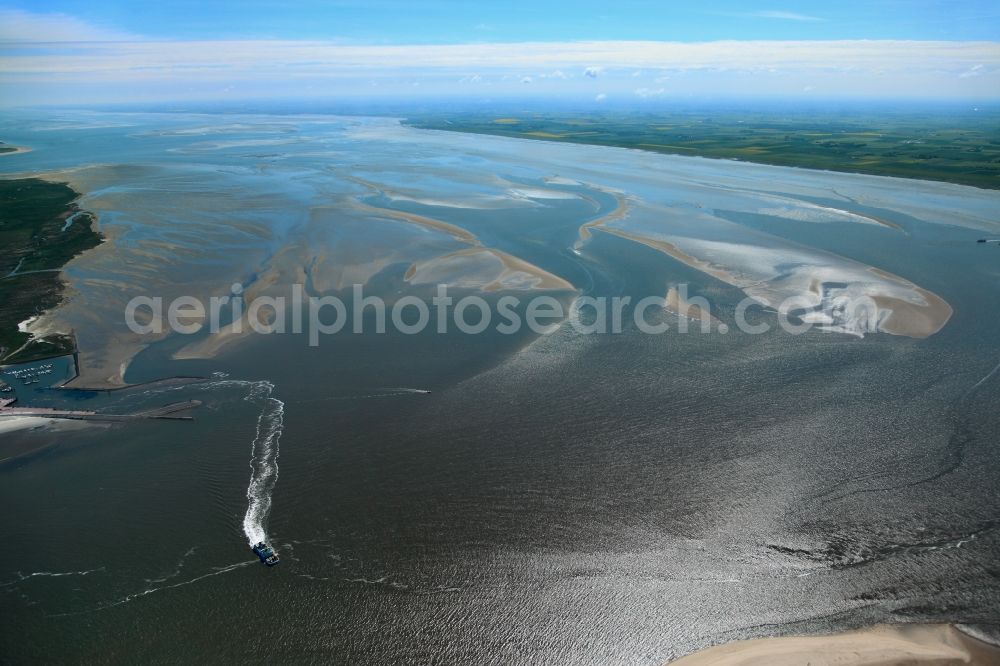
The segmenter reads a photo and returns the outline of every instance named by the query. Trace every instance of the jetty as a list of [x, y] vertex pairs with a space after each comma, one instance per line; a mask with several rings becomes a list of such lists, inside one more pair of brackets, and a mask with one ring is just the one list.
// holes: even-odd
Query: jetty
[[144, 419], [193, 420], [193, 416], [180, 414], [182, 412], [196, 408], [203, 403], [198, 400], [188, 400], [169, 404], [155, 408], [129, 414], [114, 414], [77, 410], [66, 410], [38, 407], [11, 407], [12, 401], [0, 405], [0, 416], [25, 416], [49, 418], [94, 421], [113, 422], [130, 421]]

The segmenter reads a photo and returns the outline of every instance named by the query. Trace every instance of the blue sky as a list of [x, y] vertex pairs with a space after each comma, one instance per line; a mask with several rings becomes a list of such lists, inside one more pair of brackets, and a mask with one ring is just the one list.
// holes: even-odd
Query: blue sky
[[571, 1], [515, 0], [492, 2], [469, 0], [298, 0], [289, 3], [275, 0], [175, 0], [160, 2], [97, 1], [41, 1], [2, 3], [4, 7], [43, 13], [61, 13], [108, 28], [161, 39], [321, 39], [400, 44], [487, 41], [653, 40], [676, 41], [810, 39], [1000, 40], [1000, 3], [993, 1], [963, 2], [935, 0], [856, 0], [777, 2], [671, 2], [667, 0], [575, 0]]
[[101, 103], [260, 99], [423, 99], [464, 98], [481, 101], [515, 98], [583, 100], [639, 106], [680, 99], [733, 97], [794, 98], [923, 98], [961, 100], [1000, 99], [1000, 1], [953, 2], [886, 0], [819, 2], [684, 2], [617, 0], [561, 2], [526, 1], [378, 0], [275, 0], [138, 2], [121, 0], [0, 2], [0, 105], [57, 104], [84, 100]]

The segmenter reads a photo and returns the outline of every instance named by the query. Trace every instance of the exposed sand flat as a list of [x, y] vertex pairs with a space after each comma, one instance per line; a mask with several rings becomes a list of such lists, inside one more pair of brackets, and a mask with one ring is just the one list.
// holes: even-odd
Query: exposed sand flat
[[309, 227], [305, 232], [307, 241], [297, 244], [301, 251], [296, 260], [303, 275], [302, 282], [308, 281], [313, 292], [324, 293], [346, 289], [355, 284], [367, 285], [372, 277], [391, 265], [413, 263], [428, 260], [455, 250], [469, 247], [469, 242], [457, 239], [449, 233], [414, 224], [410, 221], [380, 216], [345, 214], [343, 208], [314, 207], [311, 213]]
[[[457, 251], [412, 264], [403, 278], [412, 284], [429, 284], [446, 283], [450, 286], [479, 289], [483, 291], [520, 290], [528, 289], [562, 291], [574, 291], [576, 287], [561, 278], [527, 262], [497, 250], [475, 247]], [[216, 332], [182, 347], [171, 356], [175, 359], [200, 359], [213, 358], [227, 346], [249, 337], [253, 332], [245, 310], [243, 316], [239, 321], [223, 326]], [[247, 287], [244, 295], [248, 302], [286, 281], [280, 278], [284, 271], [272, 267], [260, 276], [258, 281]], [[301, 265], [283, 267], [301, 284], [305, 281]]]
[[89, 389], [98, 390], [116, 390], [127, 386], [124, 376], [133, 358], [149, 345], [128, 342], [108, 344], [106, 350], [101, 350], [92, 354], [80, 353], [80, 372], [78, 376], [66, 382], [63, 387], [85, 390]]
[[[731, 193], [741, 195], [744, 200], [742, 206], [738, 203], [732, 207], [741, 210], [753, 210], [753, 202], [765, 202], [769, 207], [760, 208], [755, 211], [760, 214], [813, 223], [848, 222], [881, 226], [903, 232], [900, 226], [892, 222], [873, 215], [846, 210], [842, 208], [814, 203], [797, 197], [766, 193], [736, 187], [720, 186], [716, 190], [720, 196]], [[852, 199], [834, 191], [835, 196], [854, 203], [859, 203]]]
[[671, 286], [668, 290], [665, 299], [665, 309], [674, 314], [691, 320], [716, 324], [720, 322], [707, 311], [681, 297], [677, 287]]
[[[310, 280], [316, 292], [323, 293], [347, 289], [355, 285], [368, 285], [372, 277], [376, 275], [390, 265], [414, 260], [413, 253], [406, 253], [407, 247], [394, 248], [380, 248], [360, 248], [358, 253], [352, 256], [338, 251], [334, 257], [319, 254], [310, 271]], [[381, 252], [376, 256], [372, 256], [376, 250]]]
[[927, 307], [915, 307], [910, 302], [888, 297], [872, 297], [880, 310], [888, 313], [879, 325], [880, 330], [891, 334], [917, 338], [925, 338], [938, 332], [947, 323], [953, 312], [951, 306], [937, 295], [918, 287], [919, 292], [928, 302]]
[[130, 167], [119, 165], [95, 163], [49, 171], [43, 171], [30, 174], [22, 174], [17, 177], [34, 177], [52, 182], [67, 183], [76, 191], [87, 194], [99, 189], [113, 184], [116, 176], [120, 177], [126, 174], [129, 169], [136, 171], [140, 169], [151, 170], [147, 167]]
[[[243, 295], [246, 304], [263, 295], [288, 296], [291, 284], [309, 284], [313, 292], [321, 293], [344, 290], [355, 284], [368, 284], [371, 277], [387, 267], [404, 261], [411, 262], [404, 279], [414, 284], [440, 283], [485, 291], [536, 289], [574, 291], [573, 285], [540, 268], [506, 253], [481, 247], [475, 236], [464, 230], [430, 218], [355, 202], [351, 209], [362, 212], [360, 216], [330, 218], [333, 207], [313, 207], [310, 230], [304, 233], [308, 241], [285, 246], [275, 253], [253, 283], [246, 286]], [[173, 353], [173, 359], [212, 359], [224, 349], [254, 334], [245, 310], [242, 319], [207, 336], [198, 338]], [[372, 217], [392, 220], [374, 227], [370, 224]], [[461, 250], [447, 251], [455, 246], [459, 240]], [[415, 227], [422, 227], [436, 233], [428, 234]]]
[[579, 250], [582, 246], [591, 236], [591, 229], [607, 224], [609, 222], [622, 219], [627, 215], [629, 209], [627, 198], [623, 193], [605, 188], [597, 187], [590, 184], [590, 187], [615, 196], [617, 207], [608, 213], [582, 225], [579, 229], [579, 237], [577, 241], [574, 245], [574, 249]]
[[[381, 195], [394, 202], [398, 201], [414, 203], [418, 205], [448, 209], [489, 210], [505, 209], [521, 207], [535, 207], [539, 204], [529, 196], [519, 195], [513, 188], [514, 184], [494, 174], [490, 179], [494, 187], [503, 189], [487, 193], [483, 191], [473, 192], [452, 191], [439, 187], [428, 189], [390, 187], [382, 183], [377, 183], [354, 175], [344, 176], [347, 181], [361, 185], [376, 194]], [[451, 180], [457, 179], [458, 174], [452, 174]]]
[[182, 347], [172, 354], [171, 358], [179, 360], [204, 359], [213, 358], [228, 344], [244, 339], [251, 331], [245, 316], [239, 320], [220, 327], [218, 331]]
[[516, 187], [508, 189], [508, 193], [513, 199], [570, 200], [580, 198], [576, 193], [559, 190], [549, 190], [537, 188], [523, 187]]
[[[943, 299], [935, 294], [916, 285], [912, 285], [914, 290], [920, 294], [928, 305], [923, 308], [913, 308], [911, 303], [887, 297], [873, 297], [880, 309], [884, 308], [891, 313], [880, 325], [884, 331], [898, 335], [909, 335], [913, 337], [927, 337], [939, 331], [947, 322], [953, 313], [951, 306]], [[889, 279], [901, 280], [903, 279], [872, 266], [869, 270], [876, 275]], [[901, 331], [922, 332], [922, 335], [914, 335]]]
[[389, 190], [383, 192], [390, 200], [414, 203], [425, 206], [454, 209], [475, 210], [505, 209], [513, 207], [512, 204], [521, 204], [525, 207], [533, 204], [529, 201], [515, 200], [509, 197], [500, 196], [472, 198], [458, 196], [451, 200], [440, 198], [420, 197]]
[[579, 186], [583, 184], [579, 181], [561, 176], [550, 176], [543, 179], [548, 184], [558, 185]]
[[101, 344], [90, 348], [84, 341], [90, 331], [101, 331], [102, 313], [81, 308], [82, 318], [75, 327], [64, 323], [60, 318], [64, 308], [70, 305], [76, 295], [72, 289], [67, 288], [63, 302], [57, 307], [44, 312], [23, 328], [37, 338], [74, 331], [80, 346], [80, 374], [66, 382], [66, 387], [84, 387], [98, 389], [115, 389], [126, 385], [123, 376], [132, 358], [152, 342], [164, 338], [164, 334], [150, 336], [142, 342], [134, 333], [114, 331], [101, 338]]
[[[862, 336], [866, 333], [878, 331], [914, 338], [925, 338], [939, 331], [951, 317], [952, 309], [943, 299], [903, 278], [873, 267], [827, 253], [815, 251], [795, 253], [796, 266], [778, 269], [789, 262], [788, 250], [697, 239], [678, 239], [687, 244], [682, 251], [674, 242], [604, 225], [601, 230], [654, 248], [696, 269], [743, 290], [748, 296], [769, 307], [777, 308], [787, 299], [796, 297], [807, 310], [803, 319], [830, 330]], [[868, 298], [878, 311], [851, 311], [846, 305], [861, 303]], [[713, 257], [711, 262], [694, 254]]]
[[785, 637], [742, 641], [710, 648], [670, 662], [672, 666], [810, 666], [988, 666], [1000, 663], [1000, 648], [975, 639], [948, 625], [898, 625], [894, 626], [880, 626], [831, 636]]
[[468, 248], [437, 257], [428, 261], [413, 263], [403, 278], [412, 284], [433, 284], [442, 283], [462, 288], [475, 288], [483, 291], [518, 290], [532, 289], [541, 290], [561, 290], [572, 291], [576, 289], [571, 283], [530, 263], [498, 250], [486, 248]]
[[602, 227], [602, 231], [643, 244], [660, 251], [688, 265], [714, 277], [731, 284], [735, 278], [728, 272], [714, 265], [710, 262], [701, 260], [680, 250], [674, 245], [666, 241], [651, 238], [612, 227]]
[[480, 245], [479, 241], [474, 234], [460, 227], [435, 219], [411, 213], [373, 206], [356, 200], [351, 200], [351, 206], [356, 210], [376, 216], [380, 216], [404, 221], [447, 233], [456, 239], [474, 245]]
[[[951, 306], [938, 296], [906, 280], [822, 249], [829, 228], [812, 235], [804, 226], [831, 222], [905, 252], [909, 238], [874, 227], [897, 228], [890, 219], [917, 233], [923, 223], [996, 230], [996, 194], [937, 184], [909, 182], [671, 157], [565, 144], [548, 144], [419, 131], [386, 120], [352, 122], [319, 140], [287, 143], [278, 152], [296, 159], [263, 164], [226, 151], [205, 150], [206, 142], [267, 146], [299, 135], [300, 119], [278, 122], [272, 117], [216, 125], [202, 116], [180, 128], [157, 115], [114, 133], [130, 141], [108, 141], [100, 156], [82, 153], [76, 162], [38, 150], [26, 159], [40, 178], [68, 182], [83, 194], [79, 206], [94, 213], [108, 242], [73, 260], [67, 273], [67, 300], [29, 325], [34, 332], [74, 330], [80, 343], [82, 376], [73, 385], [119, 387], [129, 358], [166, 336], [131, 334], [121, 315], [133, 295], [162, 296], [165, 303], [179, 295], [223, 295], [233, 282], [252, 280], [276, 267], [282, 275], [268, 290], [283, 291], [293, 282], [305, 282], [312, 293], [329, 293], [364, 283], [388, 268], [410, 267], [409, 280], [429, 284], [431, 279], [481, 290], [569, 289], [568, 282], [500, 252], [455, 252], [495, 243], [460, 226], [467, 218], [479, 224], [503, 224], [503, 215], [463, 216], [461, 209], [529, 211], [528, 218], [570, 220], [571, 244], [580, 249], [597, 228], [644, 244], [739, 289], [767, 307], [794, 295], [808, 303], [795, 313], [820, 328], [859, 335], [875, 331], [920, 338], [935, 333], [950, 320]], [[517, 256], [522, 240], [533, 253], [565, 249], [565, 235], [553, 240], [543, 222], [502, 247]], [[241, 336], [227, 331], [179, 351], [178, 357], [210, 355]], [[869, 297], [874, 318], [839, 315], [838, 306], [858, 296]], [[188, 147], [199, 157], [182, 163], [162, 160], [163, 150]], [[793, 239], [781, 236], [789, 224], [764, 225], [763, 217], [802, 221]], [[915, 281], [928, 280], [926, 260], [910, 269], [892, 267]], [[611, 261], [607, 270], [622, 273], [629, 266]], [[125, 127], [114, 122], [79, 126]], [[158, 136], [173, 136], [169, 144], [157, 141]]]
[[796, 200], [787, 200], [790, 205], [786, 206], [779, 205], [761, 209], [756, 212], [760, 214], [800, 221], [821, 223], [845, 221], [881, 226], [898, 231], [903, 231], [899, 225], [873, 216], [856, 213], [836, 208], [813, 204]]
[[[213, 358], [226, 346], [246, 338], [254, 332], [249, 319], [249, 306], [243, 309], [241, 318], [221, 327], [216, 331], [203, 338], [182, 347], [172, 354], [172, 359], [200, 359]], [[265, 295], [270, 289], [278, 284], [282, 275], [282, 270], [273, 266], [258, 275], [258, 279], [253, 282], [244, 289], [243, 296], [245, 303], [250, 304], [257, 298]], [[302, 283], [302, 277], [300, 272], [298, 282]], [[269, 322], [259, 322], [264, 325]]]

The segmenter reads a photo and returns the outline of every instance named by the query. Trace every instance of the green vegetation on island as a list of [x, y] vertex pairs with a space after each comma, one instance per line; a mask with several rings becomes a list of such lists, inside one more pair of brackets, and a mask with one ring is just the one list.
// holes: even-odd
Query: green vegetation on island
[[57, 305], [63, 298], [65, 286], [61, 279], [60, 269], [73, 257], [99, 244], [103, 237], [93, 229], [94, 218], [89, 212], [81, 211], [74, 202], [79, 194], [66, 184], [50, 182], [36, 178], [0, 180], [0, 279], [0, 362], [20, 362], [74, 351], [70, 335], [58, 334], [37, 338], [19, 330], [18, 324]]
[[14, 147], [4, 143], [0, 141], [0, 154], [4, 153], [15, 152], [17, 149]]
[[408, 118], [407, 123], [420, 128], [457, 131], [533, 139], [634, 148], [671, 154], [733, 159], [776, 165], [942, 181], [1000, 190], [1000, 114], [996, 110], [883, 112], [877, 111], [836, 112], [819, 110], [790, 112], [777, 109], [707, 111], [680, 109], [671, 111], [641, 113], [608, 111], [585, 113], [496, 112], [436, 113]]

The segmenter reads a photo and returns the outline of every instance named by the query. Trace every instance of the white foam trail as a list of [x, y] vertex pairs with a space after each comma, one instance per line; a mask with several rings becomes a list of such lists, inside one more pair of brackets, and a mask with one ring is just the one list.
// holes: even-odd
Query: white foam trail
[[162, 583], [167, 581], [180, 575], [185, 565], [187, 559], [194, 554], [197, 549], [197, 546], [193, 546], [183, 555], [173, 572], [160, 578], [156, 578], [152, 579], [148, 578], [144, 579], [148, 583]]
[[969, 391], [969, 393], [977, 389], [984, 383], [1000, 370], [1000, 364], [998, 364], [986, 375], [977, 382]]
[[272, 492], [278, 477], [278, 464], [279, 442], [283, 427], [284, 402], [270, 396], [274, 387], [269, 381], [251, 383], [251, 390], [245, 400], [261, 405], [261, 411], [257, 421], [256, 433], [252, 447], [250, 483], [247, 490], [248, 506], [243, 523], [244, 531], [251, 546], [266, 539], [266, 523], [271, 505]]
[[20, 572], [16, 572], [18, 577], [15, 580], [0, 584], [0, 587], [8, 587], [33, 578], [44, 577], [84, 576], [104, 570], [104, 566], [96, 569], [78, 571], [64, 572], [34, 572], [27, 574], [23, 574]]
[[92, 613], [123, 605], [139, 598], [164, 590], [173, 589], [189, 585], [205, 579], [227, 573], [236, 569], [254, 565], [258, 562], [254, 559], [222, 567], [213, 567], [212, 571], [194, 578], [169, 585], [149, 588], [137, 593], [131, 594], [114, 602], [103, 604], [89, 610], [50, 614], [46, 614], [47, 617], [62, 617], [80, 615]]
[[430, 390], [424, 389], [401, 387], [389, 387], [381, 390], [395, 391], [403, 393], [430, 394], [431, 392]]

